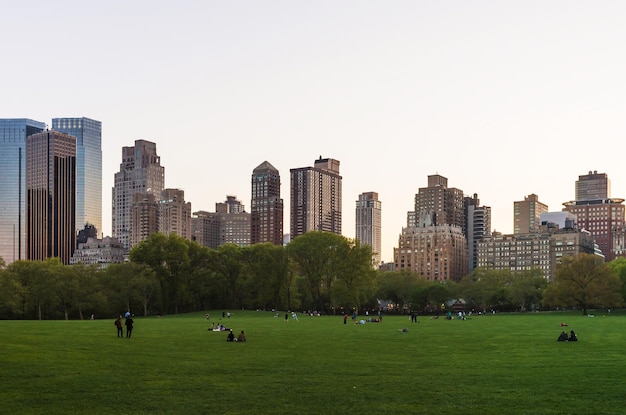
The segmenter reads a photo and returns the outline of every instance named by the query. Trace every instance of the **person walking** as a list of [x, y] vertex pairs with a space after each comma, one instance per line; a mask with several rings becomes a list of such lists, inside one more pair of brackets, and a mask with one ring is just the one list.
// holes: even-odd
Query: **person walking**
[[115, 320], [115, 324], [117, 328], [117, 336], [118, 338], [122, 338], [123, 336], [123, 330], [122, 317], [121, 315]]
[[134, 321], [131, 314], [126, 319], [125, 323], [126, 327], [126, 336], [127, 338], [131, 338], [132, 332], [134, 325]]

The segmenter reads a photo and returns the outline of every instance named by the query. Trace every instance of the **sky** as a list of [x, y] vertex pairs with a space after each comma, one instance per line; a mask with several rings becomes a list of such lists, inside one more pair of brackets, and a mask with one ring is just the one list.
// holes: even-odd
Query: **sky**
[[249, 210], [252, 170], [266, 160], [281, 172], [281, 196], [285, 201], [284, 232], [289, 233], [289, 169], [312, 166], [318, 157], [338, 159], [343, 180], [343, 234], [350, 239], [355, 236], [355, 203], [360, 193], [374, 191], [382, 202], [382, 259], [389, 263], [419, 188], [427, 186], [428, 175], [439, 174], [448, 178], [448, 187], [461, 189], [468, 197], [476, 193], [482, 204], [492, 208], [492, 228], [503, 233], [513, 233], [513, 203], [533, 193], [552, 211], [561, 211], [563, 202], [574, 200], [575, 180], [593, 170], [610, 176], [613, 197], [626, 198], [626, 172], [624, 166], [626, 119], [626, 1], [374, 1], [370, 0], [262, 1], [111, 1], [103, 2], [27, 0], [4, 5], [0, 14], [0, 118], [29, 118], [50, 124], [54, 117], [87, 117], [103, 122], [103, 234], [111, 234], [111, 188], [120, 164], [123, 146], [132, 146], [137, 139], [154, 141], [165, 170], [165, 187], [183, 189], [194, 210], [215, 211], [215, 204], [234, 194]]

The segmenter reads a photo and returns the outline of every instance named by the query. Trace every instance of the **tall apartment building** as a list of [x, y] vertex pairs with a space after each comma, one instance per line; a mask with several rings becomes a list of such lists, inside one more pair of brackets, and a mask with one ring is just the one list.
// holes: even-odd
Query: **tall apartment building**
[[540, 220], [541, 214], [548, 212], [548, 206], [540, 202], [536, 194], [531, 194], [526, 196], [523, 201], [514, 201], [514, 234], [529, 233], [538, 230], [541, 225]]
[[130, 249], [148, 238], [153, 234], [159, 232], [159, 208], [158, 201], [155, 195], [151, 193], [134, 193], [132, 197], [133, 199], [130, 210]]
[[563, 210], [570, 212], [575, 215], [579, 228], [589, 231], [604, 255], [606, 262], [617, 258], [626, 256], [625, 237], [626, 230], [624, 198], [612, 198], [610, 194], [610, 182], [606, 174], [599, 174], [595, 171], [585, 175], [580, 175], [575, 187], [576, 200], [563, 203]]
[[0, 163], [1, 169], [0, 182], [0, 257], [8, 264], [18, 260], [26, 259], [26, 195], [25, 191], [26, 175], [26, 137], [44, 131], [46, 127], [45, 123], [28, 119], [0, 119]]
[[43, 260], [57, 256], [64, 264], [68, 264], [76, 246], [76, 227], [75, 223], [76, 207], [76, 138], [67, 134], [55, 131], [46, 131], [26, 137], [26, 204], [27, 208], [26, 233], [26, 260]]
[[406, 269], [419, 274], [423, 278], [434, 281], [453, 280], [458, 281], [467, 275], [468, 269], [468, 242], [466, 233], [465, 202], [462, 190], [447, 187], [447, 178], [439, 175], [429, 175], [428, 180], [428, 187], [420, 188], [415, 197], [414, 211], [407, 214], [407, 228], [403, 228], [402, 233], [399, 238], [398, 248], [394, 248], [394, 266], [396, 270]]
[[332, 159], [319, 157], [312, 167], [295, 168], [290, 170], [291, 187], [290, 196], [290, 236], [291, 240], [309, 231], [316, 230], [341, 234], [342, 216], [342, 178], [339, 173], [340, 161]]
[[220, 203], [216, 203], [216, 211], [219, 215], [219, 222], [220, 226], [219, 233], [220, 237], [219, 245], [228, 244], [235, 244], [241, 246], [250, 246], [251, 224], [251, 217], [250, 213], [245, 212], [245, 206], [234, 196], [227, 196], [227, 201]]
[[266, 160], [253, 170], [251, 181], [251, 228], [250, 243], [253, 244], [264, 242], [268, 242], [278, 245], [282, 245], [283, 241], [283, 200], [280, 196], [280, 178], [279, 171]]
[[471, 197], [465, 197], [465, 206], [466, 228], [468, 252], [468, 272], [471, 273], [478, 265], [477, 243], [485, 237], [491, 235], [491, 208], [486, 206], [480, 206], [480, 201], [476, 193]]
[[440, 175], [428, 175], [428, 186], [420, 188], [415, 196], [415, 204], [414, 208], [416, 221], [419, 222], [425, 214], [431, 216], [432, 224], [443, 224], [454, 225], [462, 228], [465, 235], [465, 217], [464, 196], [462, 190], [448, 187], [448, 179]]
[[158, 201], [159, 213], [159, 231], [165, 235], [174, 234], [188, 240], [192, 240], [191, 206], [191, 202], [185, 202], [184, 191], [179, 189], [163, 189], [159, 203]]
[[101, 138], [102, 126], [100, 121], [83, 117], [81, 118], [52, 118], [52, 130], [63, 132], [76, 137], [76, 227], [77, 232], [83, 229], [88, 224], [93, 225], [100, 234], [103, 232], [102, 225], [102, 161]]
[[378, 198], [378, 193], [374, 192], [366, 192], [359, 195], [356, 205], [355, 237], [363, 244], [368, 245], [372, 248], [373, 256], [373, 265], [378, 266], [381, 262], [381, 244], [382, 222], [382, 205]]
[[115, 173], [115, 179], [112, 191], [112, 236], [120, 241], [126, 250], [130, 250], [131, 218], [130, 211], [135, 193], [151, 193], [158, 200], [164, 187], [164, 168], [160, 163], [160, 158], [157, 154], [155, 143], [144, 140], [136, 140], [134, 146], [122, 148], [122, 161], [119, 172]]

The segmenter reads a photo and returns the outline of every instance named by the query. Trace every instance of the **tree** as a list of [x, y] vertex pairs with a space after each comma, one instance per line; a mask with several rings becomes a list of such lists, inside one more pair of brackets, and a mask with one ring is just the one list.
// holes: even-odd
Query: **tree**
[[626, 258], [618, 258], [608, 263], [610, 268], [617, 274], [620, 279], [622, 283], [621, 295], [624, 301], [626, 301]]
[[469, 304], [479, 309], [485, 310], [488, 308], [499, 308], [508, 304], [508, 297], [507, 292], [511, 277], [511, 271], [507, 269], [505, 270], [496, 270], [480, 267], [475, 269], [471, 274], [462, 279], [458, 286], [458, 291], [459, 297], [463, 298]]
[[243, 293], [245, 285], [244, 280], [246, 273], [243, 259], [244, 255], [242, 248], [234, 244], [226, 244], [218, 247], [218, 249], [210, 251], [209, 256], [209, 261], [213, 270], [218, 278], [218, 288], [223, 289], [223, 297], [227, 301], [223, 304], [229, 307], [239, 307], [242, 305]]
[[335, 258], [333, 262], [335, 273], [335, 305], [342, 304], [360, 309], [363, 303], [370, 300], [375, 292], [377, 272], [372, 267], [372, 248], [368, 245], [363, 245], [358, 241], [350, 241], [346, 240], [347, 243], [339, 244], [335, 253]]
[[511, 283], [509, 293], [510, 302], [522, 311], [526, 311], [529, 306], [534, 307], [540, 303], [544, 291], [548, 283], [542, 271], [538, 269], [535, 269], [527, 271], [511, 273]]
[[332, 271], [332, 261], [335, 257], [334, 252], [343, 237], [339, 235], [328, 232], [318, 231], [311, 231], [297, 237], [287, 245], [287, 250], [289, 257], [294, 263], [298, 272], [303, 278], [306, 283], [305, 287], [313, 303], [314, 308], [321, 310], [325, 309], [324, 304], [325, 298], [328, 300], [330, 296], [330, 284], [334, 274]]
[[579, 254], [574, 256], [564, 257], [557, 267], [554, 280], [547, 287], [543, 295], [543, 301], [546, 305], [556, 307], [577, 307], [582, 309], [583, 314], [587, 315], [587, 309], [591, 307], [617, 307], [622, 305], [623, 299], [620, 293], [621, 282], [618, 276], [601, 257], [589, 254]]
[[295, 289], [293, 286], [294, 280], [289, 261], [286, 249], [282, 246], [278, 246], [270, 243], [261, 243], [251, 246], [246, 252], [245, 259], [250, 277], [248, 294], [247, 299], [250, 307], [258, 307], [278, 309], [291, 309]]
[[154, 233], [147, 239], [143, 241], [131, 249], [129, 257], [132, 262], [148, 265], [156, 275], [160, 285], [161, 301], [161, 312], [164, 313], [173, 310], [177, 314], [181, 300], [180, 293], [181, 283], [185, 274], [189, 272], [189, 268], [188, 243], [185, 239], [175, 234], [171, 234], [167, 237], [161, 233]]
[[425, 285], [425, 280], [419, 278], [418, 274], [403, 270], [399, 272], [384, 272], [378, 277], [379, 285], [377, 296], [381, 299], [391, 301], [402, 309], [409, 307], [416, 289], [421, 285]]

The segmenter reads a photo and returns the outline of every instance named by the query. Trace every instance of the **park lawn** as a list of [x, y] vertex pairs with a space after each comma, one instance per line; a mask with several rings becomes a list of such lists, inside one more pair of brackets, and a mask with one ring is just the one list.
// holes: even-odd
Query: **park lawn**
[[[0, 368], [2, 413], [19, 414], [353, 414], [624, 414], [626, 376], [625, 315], [615, 313], [588, 318], [578, 313], [536, 313], [475, 316], [465, 321], [419, 317], [419, 323], [412, 323], [406, 316], [385, 316], [382, 323], [344, 324], [341, 316], [312, 317], [299, 314], [299, 321], [284, 321], [284, 313], [276, 319], [271, 312], [235, 311], [230, 319], [221, 319], [221, 309], [208, 322], [202, 313], [158, 317], [136, 317], [132, 339], [117, 338], [113, 318], [90, 321], [0, 321]], [[249, 340], [245, 343], [226, 343], [226, 333], [207, 331], [211, 321], [221, 321], [237, 333], [244, 329]], [[580, 340], [576, 343], [555, 342], [562, 329], [577, 331]]]

